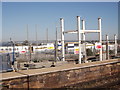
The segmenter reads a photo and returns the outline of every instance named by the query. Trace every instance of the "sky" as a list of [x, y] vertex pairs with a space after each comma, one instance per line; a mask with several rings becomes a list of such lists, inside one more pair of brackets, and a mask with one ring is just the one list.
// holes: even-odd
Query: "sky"
[[120, 0], [2, 0], [0, 1], [7, 2], [118, 2]]
[[0, 43], [2, 40], [2, 3], [0, 1]]
[[[46, 31], [48, 27], [48, 36], [49, 40], [55, 40], [55, 35], [56, 25], [58, 28], [58, 38], [60, 38], [60, 28], [59, 30], [60, 24], [60, 18], [64, 18], [65, 22], [65, 30], [76, 30], [76, 16], [79, 16], [86, 21], [86, 29], [97, 29], [98, 27], [98, 22], [97, 18], [100, 17], [102, 18], [102, 31], [103, 39], [107, 33], [112, 40], [114, 35], [114, 34], [118, 34], [118, 3], [116, 2], [2, 2], [2, 40], [5, 41], [9, 41], [10, 38], [15, 41], [19, 41], [26, 40], [27, 38], [27, 23], [28, 25], [28, 36], [29, 40], [36, 40], [36, 37], [35, 24], [37, 24], [37, 30], [38, 40], [46, 40]], [[77, 40], [77, 35], [75, 34], [66, 34], [65, 36], [66, 40]], [[98, 39], [98, 34], [88, 34], [87, 33], [86, 38], [91, 40], [96, 39]]]

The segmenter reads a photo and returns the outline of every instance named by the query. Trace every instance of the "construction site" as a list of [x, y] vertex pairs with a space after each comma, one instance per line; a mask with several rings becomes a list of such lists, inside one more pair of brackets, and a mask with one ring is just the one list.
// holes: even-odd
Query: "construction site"
[[[56, 39], [54, 42], [50, 43], [48, 41], [45, 43], [41, 43], [39, 46], [37, 41], [36, 40], [37, 45], [32, 45], [28, 40], [26, 44], [27, 45], [17, 46], [16, 46], [15, 42], [11, 40], [11, 42], [10, 40], [11, 46], [1, 46], [0, 49], [0, 55], [1, 73], [2, 79], [1, 85], [3, 89], [14, 88], [98, 88], [107, 88], [112, 85], [114, 86], [114, 84], [118, 86], [119, 86], [120, 82], [120, 44], [118, 43], [117, 34], [113, 35], [114, 39], [114, 40], [110, 41], [108, 35], [105, 36], [106, 40], [102, 40], [102, 28], [101, 30], [102, 23], [102, 19], [98, 17], [98, 29], [96, 30], [86, 30], [85, 20], [81, 20], [81, 16], [77, 16], [77, 25], [76, 29], [72, 30], [65, 30], [64, 22], [64, 18], [60, 18], [60, 20], [61, 40], [58, 41], [57, 34], [57, 28], [56, 31]], [[95, 41], [91, 41], [91, 42], [86, 40], [86, 33], [95, 33], [97, 34], [99, 39]], [[65, 34], [77, 34], [77, 41], [73, 41], [71, 42], [65, 41]], [[107, 82], [105, 83], [102, 82]]]

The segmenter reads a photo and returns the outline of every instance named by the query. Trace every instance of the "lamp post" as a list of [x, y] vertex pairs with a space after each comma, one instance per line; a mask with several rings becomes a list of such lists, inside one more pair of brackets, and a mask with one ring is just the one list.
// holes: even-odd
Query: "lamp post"
[[115, 33], [114, 38], [115, 46], [114, 44], [115, 51], [115, 56], [117, 56], [117, 35]]

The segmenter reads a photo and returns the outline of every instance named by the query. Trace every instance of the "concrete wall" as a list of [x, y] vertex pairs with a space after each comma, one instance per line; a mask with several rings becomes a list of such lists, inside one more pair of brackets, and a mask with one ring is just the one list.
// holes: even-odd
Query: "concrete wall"
[[[22, 73], [20, 74], [24, 74], [24, 76], [11, 78], [3, 79], [1, 83], [3, 89], [8, 88], [71, 88], [75, 87], [82, 88], [89, 88], [102, 87], [110, 85], [114, 83], [119, 83], [120, 81], [120, 61], [118, 60], [116, 61], [114, 63], [114, 61], [106, 63], [107, 62], [92, 63], [86, 66], [87, 65], [83, 65], [79, 67], [78, 66], [74, 68], [59, 70], [51, 72], [49, 70], [48, 73], [43, 73], [32, 75]], [[59, 66], [58, 68], [60, 68]]]

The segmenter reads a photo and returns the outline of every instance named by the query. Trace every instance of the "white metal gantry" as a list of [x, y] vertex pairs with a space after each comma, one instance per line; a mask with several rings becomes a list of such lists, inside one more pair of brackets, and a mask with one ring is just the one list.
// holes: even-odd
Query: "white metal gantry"
[[[65, 61], [65, 49], [64, 44], [65, 46], [64, 42], [65, 38], [64, 40], [64, 34], [67, 33], [77, 33], [78, 35], [79, 49], [79, 63], [81, 63], [81, 55], [82, 57], [81, 52], [81, 39], [82, 41], [81, 37], [82, 35], [84, 42], [85, 40], [85, 33], [99, 33], [99, 41], [101, 44], [102, 47], [102, 38], [101, 25], [101, 18], [98, 18], [98, 30], [85, 30], [85, 22], [83, 19], [82, 24], [83, 22], [82, 26], [83, 24], [82, 29], [81, 31], [81, 26], [80, 28], [81, 24], [80, 22], [81, 20], [79, 16], [77, 16], [77, 30], [74, 30], [64, 31], [64, 19], [62, 18], [60, 18], [60, 22], [61, 34], [62, 50], [62, 60]], [[102, 61], [102, 48], [100, 48], [100, 61]]]

